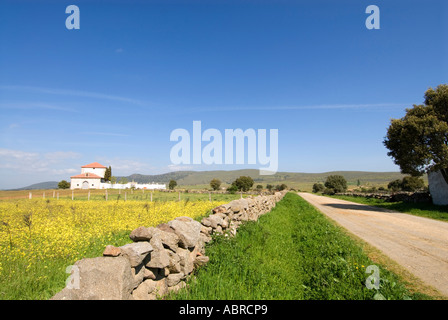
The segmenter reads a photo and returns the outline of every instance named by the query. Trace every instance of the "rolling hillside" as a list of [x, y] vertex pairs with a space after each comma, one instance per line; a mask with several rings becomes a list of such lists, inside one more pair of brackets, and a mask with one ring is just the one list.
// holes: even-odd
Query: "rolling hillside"
[[234, 180], [240, 176], [251, 176], [254, 180], [256, 185], [261, 183], [264, 187], [268, 184], [275, 185], [284, 183], [289, 186], [297, 189], [310, 190], [313, 184], [317, 182], [324, 182], [327, 176], [338, 174], [345, 177], [349, 185], [353, 186], [357, 185], [359, 179], [361, 185], [368, 186], [386, 186], [391, 180], [400, 179], [405, 176], [398, 172], [374, 172], [352, 171], [338, 171], [322, 173], [307, 173], [285, 172], [279, 172], [273, 175], [266, 176], [260, 175], [258, 169], [243, 169], [245, 170], [221, 171], [182, 171], [174, 172], [158, 175], [146, 175], [136, 174], [126, 177], [130, 181], [134, 180], [136, 182], [145, 183], [150, 182], [167, 183], [172, 179], [177, 181], [179, 187], [190, 188], [197, 188], [208, 187], [210, 180], [217, 178], [223, 182], [223, 186], [230, 185]]
[[[311, 190], [313, 184], [317, 182], [324, 182], [327, 176], [336, 174], [344, 176], [348, 182], [349, 186], [356, 186], [359, 180], [360, 184], [364, 186], [386, 186], [391, 180], [400, 179], [405, 176], [398, 172], [375, 172], [353, 171], [339, 171], [318, 173], [279, 172], [273, 175], [266, 176], [260, 175], [258, 169], [243, 169], [245, 170], [221, 171], [179, 171], [156, 175], [149, 175], [135, 174], [124, 177], [117, 177], [118, 181], [122, 178], [141, 183], [155, 182], [156, 183], [167, 183], [172, 179], [177, 181], [179, 188], [193, 189], [200, 188], [209, 188], [209, 182], [214, 178], [221, 179], [223, 188], [229, 186], [234, 180], [240, 176], [251, 176], [255, 182], [255, 185], [260, 184], [264, 187], [268, 184], [275, 185], [284, 183], [289, 187], [306, 191]], [[52, 181], [34, 184], [20, 189], [22, 190], [37, 189], [52, 189], [57, 188], [57, 182]], [[426, 175], [424, 178], [427, 181]]]

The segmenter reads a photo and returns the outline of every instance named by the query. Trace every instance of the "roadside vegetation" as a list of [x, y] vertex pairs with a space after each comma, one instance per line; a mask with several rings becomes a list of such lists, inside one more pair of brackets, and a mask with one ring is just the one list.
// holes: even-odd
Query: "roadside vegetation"
[[384, 200], [374, 198], [358, 197], [343, 195], [332, 195], [331, 197], [339, 199], [382, 208], [401, 212], [419, 216], [444, 221], [448, 221], [448, 206], [442, 206], [434, 205], [430, 203], [407, 203], [402, 201], [398, 202], [388, 202]]
[[410, 292], [395, 274], [378, 265], [380, 282], [378, 289], [368, 289], [365, 282], [372, 273], [366, 273], [368, 267], [375, 264], [367, 256], [359, 244], [312, 206], [295, 193], [288, 193], [271, 212], [261, 216], [257, 222], [247, 222], [239, 228], [236, 237], [216, 236], [206, 249], [206, 253], [210, 258], [209, 263], [195, 272], [195, 276], [191, 278], [187, 287], [176, 294], [169, 295], [169, 299], [232, 299], [268, 299], [329, 300], [337, 299], [352, 300], [387, 299], [428, 299], [432, 297], [416, 292]]

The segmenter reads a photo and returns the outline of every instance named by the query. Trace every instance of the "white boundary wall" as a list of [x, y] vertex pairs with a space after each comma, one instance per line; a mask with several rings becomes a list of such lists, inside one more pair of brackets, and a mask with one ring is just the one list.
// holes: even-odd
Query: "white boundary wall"
[[435, 172], [429, 172], [428, 174], [429, 188], [432, 199], [434, 204], [439, 205], [448, 205], [448, 185], [444, 179], [442, 173], [439, 171]]
[[150, 184], [144, 184], [134, 183], [130, 182], [130, 183], [123, 184], [117, 183], [113, 184], [109, 183], [100, 183], [100, 189], [128, 189], [132, 188], [139, 189], [160, 190], [165, 190], [167, 185], [163, 184], [154, 184], [156, 183]]

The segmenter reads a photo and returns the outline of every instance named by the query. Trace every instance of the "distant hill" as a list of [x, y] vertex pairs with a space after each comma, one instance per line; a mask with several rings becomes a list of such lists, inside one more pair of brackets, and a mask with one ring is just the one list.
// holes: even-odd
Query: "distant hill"
[[345, 177], [349, 185], [354, 186], [358, 184], [358, 180], [361, 185], [368, 186], [385, 186], [391, 181], [397, 179], [401, 179], [404, 175], [399, 172], [376, 172], [354, 171], [337, 171], [321, 173], [278, 172], [273, 175], [260, 175], [258, 169], [242, 169], [244, 170], [221, 171], [181, 171], [173, 172], [157, 175], [147, 175], [135, 174], [125, 177], [130, 181], [134, 181], [140, 183], [148, 183], [152, 182], [159, 183], [167, 183], [172, 179], [177, 181], [179, 187], [194, 188], [208, 187], [210, 180], [217, 178], [221, 180], [224, 186], [229, 185], [240, 176], [249, 176], [253, 178], [255, 185], [261, 184], [265, 187], [266, 184], [270, 184], [275, 185], [284, 183], [290, 187], [306, 190], [311, 190], [312, 185], [317, 182], [324, 182], [329, 175], [341, 175]]
[[[391, 181], [397, 179], [401, 179], [404, 175], [398, 172], [376, 172], [354, 171], [337, 171], [321, 173], [278, 172], [273, 175], [260, 175], [258, 169], [243, 169], [228, 171], [219, 170], [213, 171], [178, 171], [155, 175], [150, 175], [134, 174], [123, 177], [117, 177], [118, 181], [122, 178], [140, 183], [163, 183], [167, 184], [171, 179], [176, 180], [179, 188], [209, 188], [210, 181], [214, 178], [221, 179], [223, 188], [229, 185], [236, 179], [241, 176], [248, 176], [252, 177], [254, 181], [254, 185], [260, 184], [264, 187], [268, 184], [275, 185], [283, 183], [292, 188], [304, 190], [311, 190], [313, 184], [317, 182], [324, 182], [329, 175], [343, 175], [347, 181], [349, 186], [355, 186], [359, 183], [364, 186], [386, 186]], [[58, 182], [54, 181], [38, 183], [16, 190], [45, 189], [56, 189]], [[424, 176], [425, 181], [427, 182], [426, 176]]]
[[58, 183], [60, 182], [54, 181], [47, 181], [49, 182], [44, 182], [33, 184], [29, 186], [21, 188], [15, 189], [13, 190], [26, 190], [45, 189], [57, 189], [58, 187]]

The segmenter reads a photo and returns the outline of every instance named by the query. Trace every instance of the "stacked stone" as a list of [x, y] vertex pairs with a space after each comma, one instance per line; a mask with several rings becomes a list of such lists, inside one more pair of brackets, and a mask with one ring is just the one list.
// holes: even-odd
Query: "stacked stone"
[[107, 246], [103, 253], [103, 257], [82, 259], [75, 263], [72, 278], [75, 283], [68, 283], [67, 287], [54, 296], [52, 300], [84, 300], [89, 299], [98, 300], [102, 299], [111, 300], [153, 300], [170, 292], [178, 290], [186, 285], [185, 281], [192, 273], [194, 269], [207, 263], [209, 259], [205, 254], [205, 244], [211, 240], [214, 233], [219, 233], [234, 236], [239, 225], [244, 221], [257, 220], [259, 216], [271, 210], [277, 202], [281, 200], [286, 192], [277, 192], [273, 195], [235, 200], [223, 205], [214, 208], [212, 214], [198, 222], [189, 217], [179, 217], [165, 224], [161, 224], [156, 227], [139, 227], [131, 232], [130, 238], [134, 242], [120, 247]]

